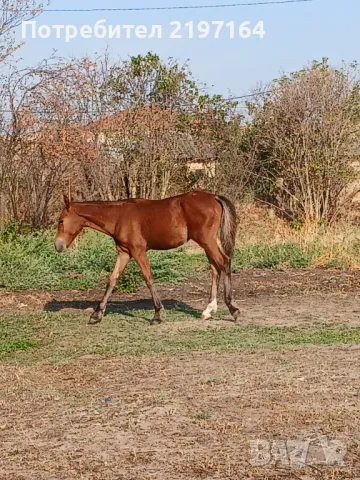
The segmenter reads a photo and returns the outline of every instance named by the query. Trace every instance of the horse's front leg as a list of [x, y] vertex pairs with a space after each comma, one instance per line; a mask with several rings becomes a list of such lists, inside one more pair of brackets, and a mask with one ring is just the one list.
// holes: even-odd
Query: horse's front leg
[[165, 310], [160, 298], [155, 288], [153, 276], [151, 270], [149, 261], [145, 250], [137, 250], [131, 252], [134, 259], [138, 265], [141, 271], [145, 281], [149, 289], [153, 299], [155, 309], [155, 313], [151, 324], [154, 325], [160, 324], [164, 320], [165, 314]]
[[124, 271], [131, 257], [125, 252], [119, 251], [115, 265], [113, 270], [109, 278], [105, 292], [103, 298], [89, 320], [89, 324], [93, 325], [100, 322], [106, 309], [107, 303], [120, 276]]

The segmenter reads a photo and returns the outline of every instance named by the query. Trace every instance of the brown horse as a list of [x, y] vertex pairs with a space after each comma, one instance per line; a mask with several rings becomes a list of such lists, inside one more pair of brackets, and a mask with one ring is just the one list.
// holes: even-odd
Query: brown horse
[[[204, 249], [209, 261], [212, 273], [212, 285], [209, 303], [202, 315], [202, 319], [210, 320], [212, 312], [217, 312], [217, 293], [221, 274], [224, 273], [224, 292], [226, 305], [236, 322], [239, 318], [240, 312], [232, 299], [231, 274], [231, 261], [234, 251], [237, 221], [235, 207], [228, 198], [200, 191], [194, 191], [161, 200], [132, 199], [112, 202], [72, 202], [64, 195], [65, 206], [59, 220], [54, 246], [59, 253], [65, 251], [84, 228], [88, 227], [109, 235], [114, 239], [118, 254], [114, 268], [111, 274], [102, 300], [90, 318], [89, 324], [99, 323], [104, 313], [109, 299], [119, 277], [124, 271], [130, 259], [134, 259], [138, 265], [153, 298], [155, 314], [151, 324], [158, 324], [162, 322], [164, 314], [164, 308], [156, 290], [147, 254], [147, 250], [169, 250], [185, 244], [191, 239]], [[216, 240], [219, 232], [220, 241]]]

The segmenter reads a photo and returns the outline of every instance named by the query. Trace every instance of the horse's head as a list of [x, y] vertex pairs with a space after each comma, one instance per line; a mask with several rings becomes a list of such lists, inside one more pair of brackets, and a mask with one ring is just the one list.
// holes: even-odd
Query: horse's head
[[59, 218], [56, 236], [55, 237], [55, 247], [58, 252], [63, 252], [67, 250], [75, 239], [83, 229], [86, 223], [86, 220], [79, 216], [72, 207], [69, 199], [65, 194], [64, 196], [65, 207], [63, 210]]

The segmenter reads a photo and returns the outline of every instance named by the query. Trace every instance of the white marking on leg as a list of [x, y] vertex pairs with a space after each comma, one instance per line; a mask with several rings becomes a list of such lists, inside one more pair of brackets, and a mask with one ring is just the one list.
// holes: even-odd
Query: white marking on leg
[[202, 314], [202, 319], [204, 320], [208, 320], [213, 315], [210, 315], [214, 312], [215, 314], [217, 311], [217, 301], [215, 298], [207, 307]]

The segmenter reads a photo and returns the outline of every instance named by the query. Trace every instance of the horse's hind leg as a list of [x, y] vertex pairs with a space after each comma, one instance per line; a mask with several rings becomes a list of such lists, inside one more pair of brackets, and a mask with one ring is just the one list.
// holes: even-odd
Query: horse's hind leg
[[119, 251], [115, 265], [113, 271], [110, 276], [107, 285], [103, 298], [89, 320], [89, 324], [93, 325], [100, 322], [106, 309], [107, 304], [110, 297], [112, 293], [117, 281], [120, 276], [124, 271], [131, 257], [125, 252]]
[[237, 305], [233, 302], [232, 290], [231, 267], [231, 261], [227, 260], [225, 263], [224, 287], [224, 296], [225, 302], [231, 314], [236, 322], [238, 322], [240, 318], [240, 311]]
[[202, 320], [207, 320], [211, 318], [213, 312], [216, 313], [217, 311], [217, 294], [219, 286], [221, 275], [221, 270], [213, 259], [207, 254], [210, 265], [212, 277], [212, 283], [210, 296], [209, 303], [207, 307], [202, 314]]
[[[231, 314], [236, 322], [239, 318], [240, 314], [240, 310], [236, 305], [233, 300], [232, 292], [231, 271], [231, 263], [229, 259], [223, 254], [216, 241], [209, 244], [205, 244], [201, 245], [204, 249], [207, 255], [213, 262], [217, 266], [219, 271], [223, 273], [224, 277], [224, 299], [227, 306]], [[204, 316], [207, 310], [205, 310], [203, 314]]]
[[145, 251], [135, 251], [131, 252], [134, 259], [138, 265], [141, 271], [145, 281], [149, 289], [153, 299], [155, 309], [155, 313], [153, 319], [151, 323], [153, 325], [159, 324], [163, 322], [165, 312], [164, 307], [156, 290], [153, 277], [151, 270], [149, 261], [147, 255]]

